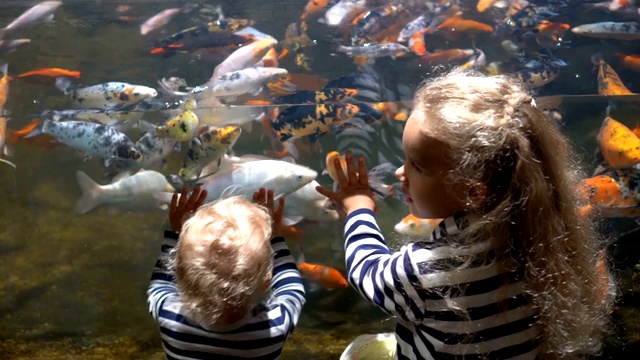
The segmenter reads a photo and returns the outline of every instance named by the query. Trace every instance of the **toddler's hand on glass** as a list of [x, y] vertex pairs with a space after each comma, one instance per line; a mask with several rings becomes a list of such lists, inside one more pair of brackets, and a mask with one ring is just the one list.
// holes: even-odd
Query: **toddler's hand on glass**
[[334, 165], [337, 173], [339, 188], [335, 192], [327, 188], [317, 185], [316, 190], [321, 194], [332, 200], [339, 208], [339, 213], [343, 212], [347, 215], [358, 209], [364, 208], [375, 210], [375, 203], [369, 187], [368, 174], [364, 157], [360, 156], [358, 159], [358, 169], [356, 169], [352, 152], [345, 153], [346, 172], [346, 176], [338, 158], [334, 160]]
[[276, 210], [274, 203], [274, 197], [273, 190], [266, 191], [265, 188], [261, 188], [253, 194], [253, 202], [257, 204], [261, 205], [267, 208], [272, 218], [272, 237], [282, 236], [282, 226], [283, 214], [285, 202], [285, 197], [280, 197], [278, 207]]
[[182, 190], [179, 200], [178, 199], [178, 194], [174, 192], [172, 199], [169, 214], [170, 225], [173, 231], [178, 232], [180, 231], [185, 220], [192, 216], [198, 208], [204, 204], [207, 196], [207, 191], [202, 189], [197, 185], [188, 197], [188, 187], [185, 185]]

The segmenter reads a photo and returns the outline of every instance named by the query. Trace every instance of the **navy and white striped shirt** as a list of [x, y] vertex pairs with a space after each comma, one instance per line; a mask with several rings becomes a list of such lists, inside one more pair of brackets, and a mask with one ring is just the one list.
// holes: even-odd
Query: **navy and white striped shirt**
[[273, 276], [271, 286], [272, 296], [252, 309], [244, 319], [227, 326], [209, 326], [205, 328], [187, 319], [181, 305], [180, 294], [175, 282], [174, 273], [167, 269], [163, 260], [177, 243], [175, 233], [165, 231], [165, 239], [162, 246], [160, 257], [156, 264], [147, 293], [150, 312], [160, 329], [160, 333], [167, 359], [238, 359], [242, 358], [263, 359], [278, 359], [284, 343], [294, 329], [305, 301], [305, 293], [300, 274], [283, 237], [276, 237], [271, 240], [273, 252]]
[[[344, 233], [348, 279], [352, 286], [368, 300], [397, 318], [397, 359], [534, 359], [538, 356], [541, 330], [536, 323], [536, 313], [523, 293], [522, 274], [502, 272], [494, 261], [487, 264], [483, 257], [491, 247], [489, 241], [469, 246], [453, 246], [443, 238], [457, 234], [464, 219], [458, 216], [445, 219], [434, 232], [430, 240], [412, 243], [404, 246], [397, 252], [392, 253], [385, 242], [372, 211], [361, 209], [351, 213], [345, 221]], [[468, 267], [458, 268], [462, 263], [469, 263]], [[466, 313], [453, 310], [462, 308]]]

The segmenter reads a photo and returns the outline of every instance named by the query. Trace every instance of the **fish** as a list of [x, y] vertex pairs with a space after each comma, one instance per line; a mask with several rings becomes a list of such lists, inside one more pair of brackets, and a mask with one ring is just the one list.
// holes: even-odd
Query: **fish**
[[543, 86], [551, 82], [556, 79], [560, 71], [560, 67], [568, 65], [564, 61], [554, 58], [549, 59], [532, 60], [526, 63], [524, 69], [515, 72], [511, 75], [517, 78], [529, 88], [535, 88]]
[[412, 51], [405, 46], [397, 43], [384, 43], [382, 44], [368, 44], [360, 46], [347, 46], [339, 45], [336, 50], [336, 51], [344, 53], [350, 56], [363, 56], [375, 58], [389, 56], [393, 58], [402, 56]]
[[349, 22], [352, 18], [366, 9], [367, 4], [367, 0], [340, 0], [339, 2], [329, 8], [325, 13], [323, 21], [327, 26], [334, 27], [344, 25]]
[[351, 98], [358, 93], [357, 89], [345, 88], [327, 88], [315, 91], [300, 91], [293, 94], [279, 97], [273, 97], [273, 104], [318, 104], [338, 102], [342, 102]]
[[63, 69], [61, 68], [40, 68], [20, 74], [14, 77], [16, 79], [23, 79], [29, 77], [39, 76], [56, 78], [59, 77], [70, 77], [79, 79], [81, 75], [79, 71]]
[[32, 41], [29, 39], [14, 39], [10, 40], [0, 40], [0, 54], [1, 54], [5, 52], [11, 52], [13, 51], [20, 46], [26, 44], [28, 44]]
[[352, 104], [338, 104], [324, 104], [293, 106], [281, 111], [276, 120], [271, 122], [271, 127], [277, 134], [280, 141], [283, 142], [293, 137], [307, 137], [312, 142], [316, 142], [320, 137], [329, 132], [332, 126], [338, 125], [354, 117], [359, 111], [359, 106]]
[[201, 50], [208, 52], [231, 50], [250, 43], [256, 39], [251, 35], [241, 35], [223, 32], [207, 32], [205, 28], [203, 33], [198, 33], [197, 28], [194, 34], [179, 41], [167, 39], [162, 40], [158, 46], [150, 51], [151, 54], [162, 54], [166, 57], [179, 53], [194, 53]]
[[624, 67], [625, 68], [629, 69], [636, 72], [640, 72], [640, 55], [627, 55], [623, 53], [614, 53], [613, 55], [617, 58]]
[[419, 32], [423, 32], [428, 25], [432, 18], [426, 14], [422, 14], [413, 20], [407, 23], [403, 28], [399, 34], [397, 38], [397, 42], [405, 42], [412, 38], [415, 34]]
[[332, 267], [325, 265], [310, 263], [303, 261], [299, 261], [297, 264], [299, 271], [304, 278], [317, 284], [323, 288], [329, 290], [348, 288], [349, 284], [340, 271]]
[[105, 204], [118, 208], [126, 210], [146, 211], [153, 210], [167, 210], [168, 206], [158, 201], [154, 195], [159, 193], [176, 191], [167, 181], [164, 175], [158, 172], [149, 170], [142, 170], [133, 175], [124, 177], [108, 185], [100, 185], [90, 178], [87, 174], [79, 169], [76, 173], [77, 181], [82, 193], [81, 197], [77, 200], [74, 211], [78, 214], [83, 214], [87, 213], [98, 206]]
[[599, 95], [623, 95], [634, 94], [624, 84], [617, 73], [602, 58], [602, 53], [597, 53], [590, 59], [593, 63], [598, 65], [598, 73], [597, 77], [598, 91]]
[[604, 120], [597, 136], [600, 150], [609, 167], [614, 169], [621, 168], [632, 167], [640, 163], [640, 140], [633, 132], [633, 131], [621, 123], [608, 116]]
[[426, 54], [427, 50], [426, 43], [424, 39], [424, 35], [426, 32], [426, 30], [420, 30], [412, 35], [409, 40], [408, 45], [412, 52], [418, 56], [422, 56]]
[[321, 12], [325, 8], [329, 5], [329, 0], [308, 0], [308, 1], [301, 16], [300, 15], [300, 20], [305, 20], [312, 16], [315, 16]]
[[2, 73], [2, 77], [0, 79], [0, 115], [3, 115], [4, 107], [7, 101], [9, 93], [9, 84], [12, 78], [8, 72], [8, 64], [0, 65], [0, 72]]
[[284, 161], [268, 159], [270, 160], [258, 160], [236, 164], [220, 169], [212, 175], [203, 179], [202, 188], [207, 191], [207, 202], [214, 201], [224, 196], [240, 195], [248, 199], [261, 188], [267, 188], [273, 190], [275, 199], [288, 195], [316, 179], [317, 175], [316, 171], [305, 166]]
[[363, 14], [357, 20], [351, 30], [350, 34], [351, 46], [362, 45], [369, 43], [376, 43], [390, 35], [394, 35], [394, 39], [401, 30], [406, 22], [412, 18], [412, 14], [402, 4], [396, 5], [389, 4], [385, 6], [370, 10]]
[[119, 158], [118, 159], [138, 160], [141, 156], [140, 152], [136, 149], [134, 143], [123, 133], [109, 126], [105, 125], [82, 121], [63, 121], [59, 122], [48, 120], [41, 121], [40, 127], [24, 137], [29, 138], [40, 133], [51, 135], [58, 141], [67, 145], [84, 153], [86, 158], [96, 156], [105, 159]]
[[260, 93], [265, 85], [276, 80], [285, 78], [289, 72], [285, 69], [281, 68], [252, 67], [232, 72], [216, 77], [208, 82], [204, 89], [202, 94], [197, 95], [196, 99], [200, 99], [204, 96], [211, 97], [211, 96], [220, 97], [231, 97], [244, 94], [249, 94], [256, 95]]
[[640, 40], [640, 24], [636, 22], [610, 22], [602, 22], [580, 25], [571, 29], [572, 33], [579, 35], [595, 38], [608, 39], [613, 39], [625, 41], [626, 40]]
[[94, 109], [70, 109], [68, 110], [46, 110], [41, 113], [40, 117], [56, 121], [79, 120], [84, 120], [111, 126], [120, 131], [128, 130], [131, 127], [144, 116], [144, 111], [118, 111]]
[[[640, 206], [637, 189], [624, 189], [620, 182], [609, 175], [596, 175], [582, 181], [579, 186], [579, 191], [582, 196], [590, 204], [581, 208], [579, 213], [586, 215], [595, 212], [600, 216], [605, 218], [626, 217], [636, 218], [640, 216]], [[632, 178], [636, 182], [639, 180], [637, 170]], [[615, 176], [615, 172], [611, 174]]]
[[9, 155], [10, 153], [5, 142], [7, 133], [6, 122], [7, 122], [7, 118], [3, 116], [0, 116], [0, 162], [4, 163], [13, 167], [14, 168], [16, 168], [16, 165], [11, 162], [7, 160], [2, 158], [3, 155]]
[[453, 17], [449, 18], [435, 28], [438, 30], [454, 33], [467, 32], [493, 32], [493, 27], [487, 24], [472, 20], [465, 20], [458, 16]]
[[69, 78], [59, 76], [56, 80], [56, 87], [62, 91], [71, 98], [73, 104], [78, 108], [111, 110], [125, 108], [136, 104], [146, 99], [156, 97], [158, 94], [156, 90], [146, 86], [138, 85], [134, 85], [122, 82], [109, 82], [101, 84], [86, 86], [73, 87]]
[[144, 134], [138, 139], [134, 143], [135, 148], [140, 152], [141, 158], [137, 161], [133, 161], [114, 159], [107, 169], [109, 176], [114, 176], [123, 172], [134, 172], [143, 169], [154, 170], [158, 167], [162, 167], [166, 166], [167, 158], [179, 147], [179, 143], [174, 140], [166, 138], [162, 138], [157, 135], [155, 131], [149, 131]]
[[193, 140], [198, 134], [200, 127], [198, 116], [191, 110], [185, 110], [184, 112], [166, 122], [164, 125], [156, 127], [156, 131], [159, 137], [166, 138], [180, 142], [187, 142]]
[[336, 210], [332, 209], [327, 206], [327, 198], [316, 191], [316, 187], [320, 185], [315, 179], [299, 189], [285, 196], [284, 220], [282, 221], [287, 225], [293, 225], [302, 220], [315, 221], [339, 221], [339, 216]]
[[409, 214], [397, 223], [394, 227], [394, 231], [407, 236], [414, 239], [427, 239], [431, 236], [432, 232], [436, 229], [438, 225], [443, 219], [424, 219], [418, 218], [411, 214]]
[[198, 135], [196, 139], [192, 140], [190, 148], [185, 156], [182, 168], [179, 171], [179, 175], [183, 180], [187, 180], [199, 175], [202, 169], [209, 163], [218, 161], [235, 143], [242, 132], [240, 127], [236, 126], [228, 126], [219, 128], [211, 128]]
[[166, 9], [160, 12], [143, 22], [140, 26], [140, 34], [144, 36], [145, 35], [162, 30], [175, 16], [184, 12], [186, 8], [182, 7], [183, 8], [172, 8]]
[[481, 13], [492, 7], [496, 2], [498, 0], [479, 0], [476, 6], [477, 11], [480, 13]]
[[423, 64], [436, 65], [448, 64], [454, 62], [458, 62], [468, 58], [475, 53], [475, 49], [448, 49], [444, 50], [440, 49], [433, 52], [427, 52], [422, 56], [418, 58], [419, 63]]
[[3, 38], [7, 34], [41, 19], [48, 18], [52, 18], [54, 13], [58, 7], [62, 5], [62, 1], [45, 1], [35, 5], [26, 11], [8, 25], [0, 30], [0, 38]]
[[232, 72], [241, 70], [253, 66], [261, 60], [279, 42], [273, 38], [266, 38], [268, 39], [257, 40], [243, 46], [236, 50], [214, 69], [214, 71], [210, 81], [214, 81], [219, 76]]

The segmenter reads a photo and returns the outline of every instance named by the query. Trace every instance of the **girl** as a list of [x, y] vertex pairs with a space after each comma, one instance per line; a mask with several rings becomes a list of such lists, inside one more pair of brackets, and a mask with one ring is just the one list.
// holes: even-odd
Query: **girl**
[[350, 282], [365, 298], [396, 317], [397, 359], [457, 358], [474, 359], [537, 359], [577, 358], [599, 351], [611, 300], [609, 294], [603, 298], [598, 291], [603, 285], [595, 271], [599, 242], [589, 219], [579, 216], [577, 188], [580, 174], [568, 142], [555, 123], [536, 108], [533, 100], [514, 79], [502, 76], [488, 77], [471, 72], [455, 71], [425, 84], [416, 92], [413, 113], [406, 123], [402, 140], [406, 161], [397, 171], [411, 213], [419, 218], [444, 218], [428, 240], [408, 244], [393, 254], [386, 245], [373, 213], [375, 205], [370, 193], [364, 159], [360, 156], [357, 169], [352, 154], [346, 156], [347, 170], [345, 175], [337, 162], [340, 187], [336, 193], [319, 186], [317, 190], [340, 205], [347, 215], [344, 227], [347, 268]]

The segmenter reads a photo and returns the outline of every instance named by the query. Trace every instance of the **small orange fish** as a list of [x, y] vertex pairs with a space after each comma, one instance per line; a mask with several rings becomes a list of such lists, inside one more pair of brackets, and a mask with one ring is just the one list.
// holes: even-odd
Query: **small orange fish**
[[308, 17], [314, 16], [321, 12], [329, 3], [329, 0], [309, 0], [306, 6], [305, 6], [303, 14], [300, 16], [300, 20], [304, 20], [310, 18]]
[[476, 50], [470, 49], [448, 49], [446, 50], [438, 50], [432, 53], [427, 52], [427, 53], [419, 58], [421, 62], [430, 64], [431, 65], [441, 65], [448, 64], [452, 62], [459, 62], [468, 58], [474, 54]]
[[636, 191], [629, 191], [629, 189], [621, 189], [621, 184], [609, 175], [599, 175], [583, 180], [580, 185], [580, 191], [583, 197], [589, 201], [588, 205], [579, 210], [581, 215], [587, 215], [597, 211], [598, 215], [606, 218], [623, 217], [636, 217], [640, 216], [640, 207], [635, 197]]
[[485, 11], [495, 4], [494, 3], [498, 0], [479, 0], [476, 7], [478, 12], [481, 13]]
[[626, 126], [610, 117], [606, 117], [597, 136], [597, 140], [601, 151], [608, 165], [613, 169], [631, 167], [640, 163], [640, 139]]
[[425, 33], [429, 31], [429, 29], [425, 29], [415, 33], [410, 39], [408, 43], [409, 48], [413, 51], [416, 55], [421, 56], [425, 55], [427, 51], [426, 43], [424, 37]]
[[449, 18], [439, 25], [437, 27], [438, 30], [457, 33], [462, 32], [493, 32], [493, 27], [490, 25], [472, 20], [465, 20], [460, 17], [457, 16]]
[[411, 214], [409, 214], [394, 226], [394, 230], [399, 233], [408, 236], [412, 238], [429, 238], [432, 233], [442, 220], [443, 219], [424, 219], [418, 218]]
[[624, 84], [617, 73], [601, 58], [601, 54], [596, 54], [592, 59], [593, 62], [598, 64], [598, 76], [597, 74], [598, 92], [601, 95], [624, 95], [633, 94]]
[[317, 76], [316, 75], [299, 73], [288, 73], [286, 79], [279, 79], [266, 85], [273, 96], [283, 96], [290, 95], [296, 92], [308, 90], [313, 91], [321, 89], [328, 83], [328, 79]]
[[636, 72], [640, 72], [640, 55], [626, 55], [622, 53], [615, 53], [614, 55], [620, 62], [624, 67], [631, 70]]
[[39, 118], [31, 122], [24, 127], [18, 130], [9, 130], [8, 132], [7, 143], [11, 144], [15, 144], [35, 129], [39, 123]]
[[536, 30], [537, 29], [539, 34], [562, 34], [570, 28], [569, 24], [551, 22], [547, 20], [544, 20], [536, 26]]
[[338, 159], [344, 174], [347, 176], [347, 167], [346, 162], [343, 156], [339, 152], [335, 151], [330, 151], [326, 156], [325, 160], [326, 169], [323, 173], [328, 174], [335, 183], [339, 183], [338, 177], [338, 173], [334, 163], [334, 159]]
[[23, 73], [14, 77], [17, 79], [20, 79], [28, 77], [39, 76], [49, 77], [53, 78], [62, 77], [67, 77], [80, 78], [81, 73], [79, 71], [75, 71], [59, 68], [41, 68], [34, 70]]
[[21, 129], [17, 130], [9, 130], [8, 135], [7, 142], [10, 144], [14, 144], [18, 142], [22, 142], [27, 144], [31, 146], [41, 147], [47, 150], [63, 145], [60, 142], [56, 141], [55, 137], [51, 136], [52, 135], [42, 133], [34, 136], [28, 137], [24, 137], [29, 134], [36, 128], [39, 123], [39, 119], [36, 119]]
[[303, 277], [315, 283], [328, 290], [346, 288], [349, 286], [348, 282], [342, 274], [336, 269], [328, 266], [309, 263], [302, 261], [298, 263], [298, 267]]
[[9, 84], [12, 78], [8, 73], [8, 64], [3, 64], [5, 65], [0, 66], [0, 72], [2, 72], [2, 76], [0, 79], [0, 115], [4, 111], [4, 107], [6, 103], [9, 93]]

